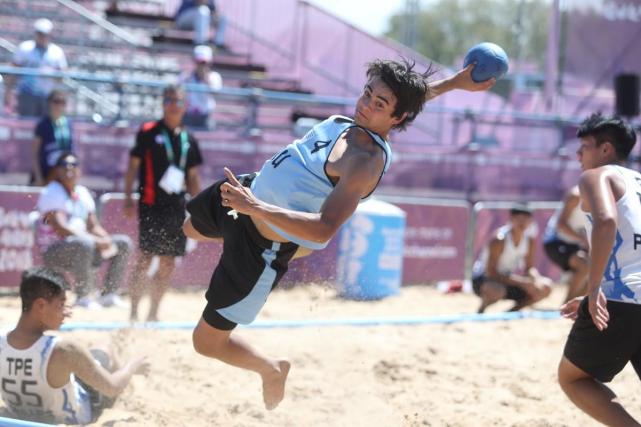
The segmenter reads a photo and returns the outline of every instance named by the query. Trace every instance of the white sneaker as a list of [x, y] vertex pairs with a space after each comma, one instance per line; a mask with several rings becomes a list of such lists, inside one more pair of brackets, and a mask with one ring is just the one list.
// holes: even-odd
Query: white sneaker
[[115, 293], [110, 293], [100, 296], [98, 299], [98, 303], [104, 307], [118, 307], [122, 308], [127, 307], [126, 301], [123, 301], [121, 297]]
[[91, 310], [101, 309], [101, 305], [90, 297], [88, 296], [83, 296], [85, 297], [78, 298], [75, 303], [76, 306], [82, 307]]

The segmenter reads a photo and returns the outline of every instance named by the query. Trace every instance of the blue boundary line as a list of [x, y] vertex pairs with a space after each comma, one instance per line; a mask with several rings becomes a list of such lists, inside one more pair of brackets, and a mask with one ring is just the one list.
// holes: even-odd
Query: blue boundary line
[[[249, 325], [242, 325], [243, 328], [254, 329], [287, 328], [352, 326], [356, 327], [379, 326], [406, 326], [432, 324], [450, 324], [464, 322], [479, 322], [506, 321], [526, 319], [557, 319], [561, 317], [559, 311], [526, 311], [520, 312], [473, 314], [460, 314], [436, 316], [419, 316], [367, 318], [317, 319], [295, 320], [269, 320], [257, 321]], [[144, 323], [140, 322], [132, 324], [125, 322], [72, 322], [62, 325], [61, 330], [69, 331], [76, 330], [110, 330], [126, 328], [162, 330], [171, 330], [192, 329], [196, 326], [196, 322], [156, 322]]]
[[45, 424], [15, 419], [9, 418], [0, 417], [0, 427], [51, 427], [55, 426], [51, 424]]

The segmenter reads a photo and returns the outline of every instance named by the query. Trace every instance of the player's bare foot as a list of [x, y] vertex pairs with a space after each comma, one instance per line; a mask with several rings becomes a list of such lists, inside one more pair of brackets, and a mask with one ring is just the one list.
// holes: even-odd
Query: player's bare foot
[[266, 409], [271, 410], [275, 409], [284, 398], [285, 386], [286, 381], [291, 365], [288, 361], [282, 360], [278, 362], [278, 369], [262, 376], [263, 384], [263, 397]]

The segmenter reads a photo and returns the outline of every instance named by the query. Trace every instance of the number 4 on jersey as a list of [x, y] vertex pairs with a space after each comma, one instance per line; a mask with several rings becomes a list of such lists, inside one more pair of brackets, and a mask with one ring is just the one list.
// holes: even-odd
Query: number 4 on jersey
[[291, 154], [289, 154], [287, 149], [285, 149], [273, 158], [271, 164], [272, 164], [274, 168], [278, 167], [283, 161], [289, 157], [291, 157]]

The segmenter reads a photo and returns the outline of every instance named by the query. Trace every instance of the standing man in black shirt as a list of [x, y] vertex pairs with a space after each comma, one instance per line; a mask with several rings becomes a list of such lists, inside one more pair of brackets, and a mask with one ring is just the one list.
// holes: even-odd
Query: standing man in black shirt
[[[161, 120], [143, 124], [137, 135], [135, 145], [130, 152], [130, 160], [125, 179], [125, 210], [128, 216], [133, 216], [132, 187], [138, 171], [138, 189], [140, 196], [138, 205], [139, 227], [139, 245], [140, 253], [131, 282], [131, 321], [138, 321], [138, 304], [149, 283], [153, 283], [150, 293], [151, 302], [147, 321], [157, 321], [160, 301], [169, 285], [169, 280], [175, 266], [175, 257], [183, 256], [185, 252], [186, 238], [182, 231], [182, 225], [185, 218], [185, 197], [186, 191], [193, 196], [200, 192], [200, 180], [197, 167], [203, 162], [196, 139], [182, 127], [182, 119], [186, 109], [185, 92], [180, 86], [170, 85], [163, 90], [163, 116]], [[159, 257], [159, 266], [154, 276], [148, 280], [147, 275], [153, 255]]]

